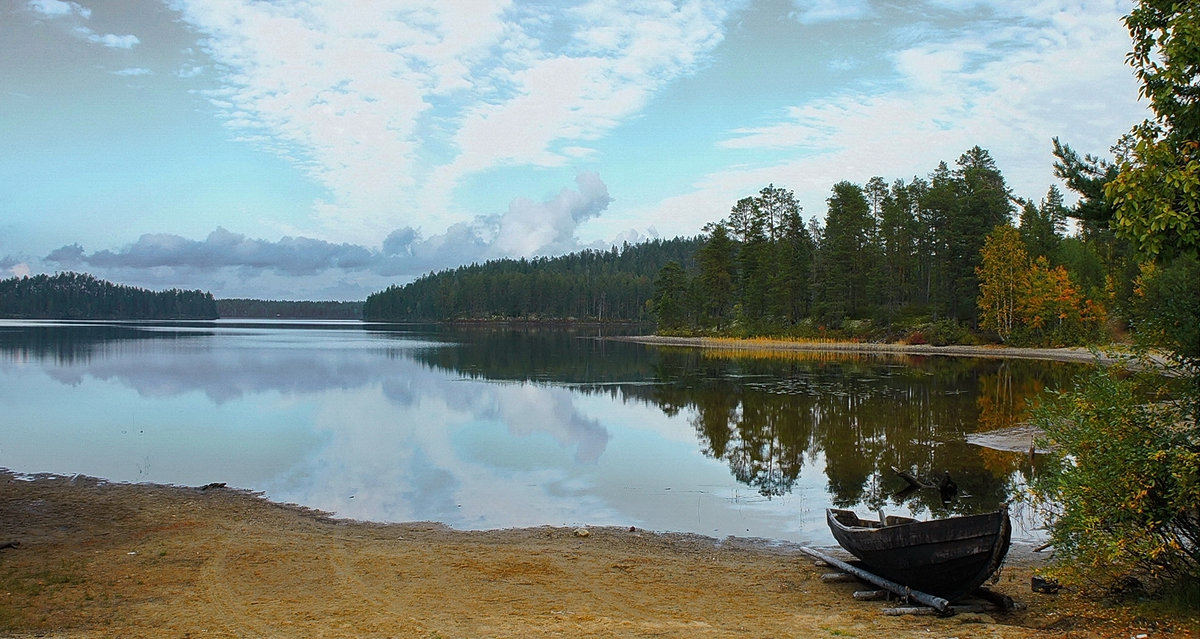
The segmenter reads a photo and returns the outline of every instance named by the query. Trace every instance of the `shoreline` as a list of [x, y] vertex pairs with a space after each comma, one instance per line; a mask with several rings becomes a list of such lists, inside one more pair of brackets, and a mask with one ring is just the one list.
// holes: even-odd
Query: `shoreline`
[[217, 485], [194, 487], [114, 483], [83, 476], [21, 475], [0, 469], [0, 635], [18, 637], [270, 636], [275, 637], [700, 637], [971, 636], [992, 638], [1130, 636], [1152, 631], [1154, 636], [1192, 636], [1181, 620], [1142, 620], [1125, 608], [1107, 608], [1077, 593], [1032, 594], [1029, 580], [1046, 562], [1044, 556], [1012, 552], [992, 589], [1015, 599], [1021, 606], [1011, 612], [988, 611], [944, 618], [883, 615], [894, 603], [856, 601], [851, 595], [861, 584], [824, 582], [819, 568], [793, 544], [611, 527], [573, 529], [556, 527], [463, 531], [428, 522], [385, 524], [338, 519], [304, 507], [270, 502], [258, 494]]
[[[694, 337], [676, 337], [653, 335], [638, 336], [615, 336], [607, 339], [658, 346], [755, 351], [838, 352], [861, 354], [962, 357], [1008, 359], [1030, 359], [1107, 365], [1135, 361], [1135, 354], [1111, 345], [1107, 350], [1100, 348], [1069, 347], [1053, 348], [1027, 348], [996, 345], [978, 346], [953, 345], [941, 346], [886, 343], [846, 342], [817, 342], [781, 339]], [[1159, 365], [1165, 361], [1155, 355], [1152, 361]]]

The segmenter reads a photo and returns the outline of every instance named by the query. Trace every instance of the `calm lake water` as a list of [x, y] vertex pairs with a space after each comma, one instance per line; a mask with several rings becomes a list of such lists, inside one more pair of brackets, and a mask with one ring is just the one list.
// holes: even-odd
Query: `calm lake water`
[[[655, 347], [597, 338], [597, 329], [457, 329], [334, 322], [70, 323], [0, 321], [0, 466], [22, 473], [86, 474], [118, 481], [200, 485], [215, 481], [352, 518], [377, 521], [433, 520], [467, 530], [543, 525], [607, 525], [832, 544], [822, 513], [831, 505], [926, 517], [989, 510], [1021, 493], [1037, 465], [1027, 454], [994, 451], [967, 443], [967, 435], [1020, 422], [1028, 398], [1044, 388], [1062, 387], [1079, 369], [1077, 365], [1032, 361], [791, 353], [740, 354]], [[949, 470], [960, 491], [948, 505], [933, 490], [895, 497], [903, 485], [892, 465], [934, 478]], [[1038, 539], [1037, 525], [1023, 509], [1015, 508], [1016, 538]]]

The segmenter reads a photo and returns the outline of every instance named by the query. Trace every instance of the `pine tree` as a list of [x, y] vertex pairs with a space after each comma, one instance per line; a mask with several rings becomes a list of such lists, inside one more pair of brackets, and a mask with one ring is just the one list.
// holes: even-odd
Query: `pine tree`
[[819, 290], [829, 322], [840, 323], [843, 319], [869, 317], [867, 293], [870, 279], [874, 273], [875, 256], [871, 240], [874, 235], [874, 221], [871, 215], [870, 206], [861, 187], [852, 183], [844, 181], [834, 185], [829, 199], [823, 243], [821, 249], [825, 262], [825, 281]]
[[698, 278], [698, 293], [704, 301], [704, 320], [719, 330], [724, 327], [731, 318], [734, 295], [735, 263], [736, 247], [724, 224], [718, 223], [710, 226], [708, 239], [697, 252]]

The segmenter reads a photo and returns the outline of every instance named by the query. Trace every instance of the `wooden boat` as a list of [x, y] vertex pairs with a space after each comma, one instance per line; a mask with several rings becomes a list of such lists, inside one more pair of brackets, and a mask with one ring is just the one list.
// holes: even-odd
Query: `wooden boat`
[[973, 593], [999, 568], [1010, 546], [1011, 526], [1007, 508], [990, 513], [927, 521], [891, 516], [882, 521], [862, 519], [851, 510], [827, 509], [828, 524], [835, 538], [841, 546], [863, 562], [866, 569], [887, 579], [920, 591], [953, 601]]

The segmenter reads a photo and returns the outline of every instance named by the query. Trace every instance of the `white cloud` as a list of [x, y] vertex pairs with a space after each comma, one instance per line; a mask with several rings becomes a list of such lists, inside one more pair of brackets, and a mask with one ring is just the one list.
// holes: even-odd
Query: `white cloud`
[[133, 35], [98, 34], [81, 27], [80, 32], [83, 33], [88, 41], [95, 44], [100, 44], [106, 47], [121, 49], [130, 49], [139, 44], [140, 40], [137, 36]]
[[[848, 92], [789, 107], [771, 124], [736, 129], [720, 144], [724, 149], [792, 151], [791, 157], [770, 166], [742, 167], [711, 176], [699, 187], [712, 197], [712, 185], [747, 193], [771, 181], [793, 188], [811, 213], [824, 214], [823, 200], [832, 184], [844, 179], [863, 183], [873, 175], [906, 179], [932, 171], [940, 159], [952, 163], [963, 151], [977, 144], [990, 150], [1017, 196], [1038, 197], [1054, 182], [1049, 140], [1056, 135], [1080, 149], [1101, 153], [1144, 114], [1136, 102], [1136, 85], [1123, 60], [1129, 44], [1120, 19], [1126, 8], [1120, 2], [1088, 3], [1064, 0], [1029, 8], [1015, 2], [1008, 21], [991, 20], [915, 43], [891, 54], [896, 88], [868, 93]], [[1132, 105], [1126, 110], [1112, 109], [1106, 101]]]
[[803, 24], [814, 24], [862, 18], [870, 14], [870, 6], [868, 0], [792, 0], [795, 7], [792, 17]]
[[114, 75], [129, 77], [150, 75], [153, 73], [150, 69], [139, 67], [131, 67], [118, 70], [113, 72]]
[[197, 65], [185, 65], [176, 72], [176, 77], [183, 79], [187, 79], [199, 76], [205, 71], [205, 67]]
[[244, 3], [236, 0], [181, 0], [177, 6], [186, 20], [207, 35], [206, 49], [225, 72], [226, 90], [214, 96], [214, 103], [224, 108], [227, 125], [302, 165], [313, 179], [327, 188], [331, 196], [317, 206], [317, 214], [341, 233], [362, 239], [395, 222], [396, 212], [413, 201], [412, 191], [419, 177], [420, 128], [436, 96], [469, 86], [468, 64], [487, 58], [488, 50], [502, 39], [504, 28], [498, 17], [508, 3], [445, 3], [383, 2], [357, 5], [353, 11], [334, 1], [299, 4]]
[[40, 14], [47, 17], [54, 17], [75, 16], [87, 19], [91, 17], [91, 10], [74, 2], [66, 2], [58, 0], [29, 0], [28, 5], [31, 9]]
[[550, 12], [504, 0], [483, 0], [471, 3], [401, 0], [357, 5], [352, 12], [336, 0], [320, 0], [303, 4], [246, 3], [239, 0], [176, 0], [182, 18], [206, 36], [205, 48], [224, 72], [225, 90], [213, 95], [231, 128], [300, 164], [330, 195], [314, 207], [329, 232], [363, 241], [402, 220], [443, 228], [473, 220], [473, 214], [453, 208], [451, 195], [466, 177], [500, 166], [562, 166], [592, 153], [588, 145], [643, 108], [656, 91], [673, 79], [694, 70], [721, 39], [724, 9], [700, 0], [630, 4], [611, 0], [589, 0], [567, 10]]
[[558, 143], [595, 140], [644, 107], [652, 95], [667, 83], [694, 70], [704, 55], [721, 41], [724, 12], [699, 2], [640, 4], [598, 1], [585, 4], [566, 16], [577, 20], [567, 45], [556, 51], [522, 51], [505, 66], [506, 78], [512, 85], [513, 97], [496, 103], [486, 102], [468, 110], [454, 140], [461, 153], [450, 171], [453, 178], [502, 164], [561, 165], [583, 148], [573, 144], [558, 148]]
[[[92, 10], [77, 3], [58, 0], [30, 0], [27, 5], [32, 10], [43, 17], [51, 19], [64, 19], [69, 23], [90, 20], [92, 16]], [[109, 48], [128, 49], [132, 48], [140, 43], [140, 39], [134, 35], [101, 34], [84, 25], [77, 25], [72, 29], [75, 34], [94, 44], [99, 44]]]
[[588, 219], [597, 215], [611, 202], [606, 186], [595, 173], [578, 175], [579, 191], [565, 188], [555, 197], [545, 202], [535, 202], [521, 197], [511, 203], [508, 210], [496, 223], [496, 233], [489, 252], [491, 257], [514, 256], [553, 255], [571, 252], [578, 248], [575, 231], [579, 225]]

